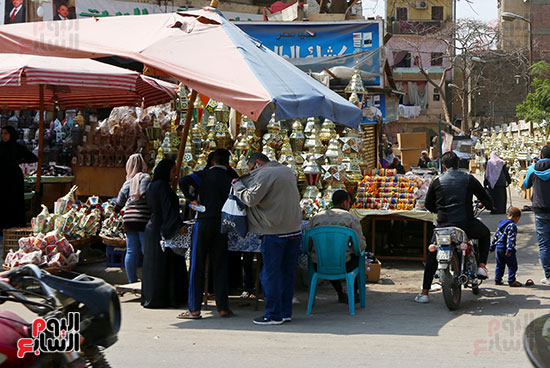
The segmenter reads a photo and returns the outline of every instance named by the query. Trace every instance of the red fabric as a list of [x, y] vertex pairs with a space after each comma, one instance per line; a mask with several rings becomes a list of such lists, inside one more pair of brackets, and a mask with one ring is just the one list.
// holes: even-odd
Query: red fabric
[[[273, 3], [269, 9], [271, 13], [274, 13], [279, 12], [295, 4], [296, 3], [285, 3], [281, 1], [277, 1]], [[300, 2], [298, 6], [301, 7], [303, 7], [303, 3]]]

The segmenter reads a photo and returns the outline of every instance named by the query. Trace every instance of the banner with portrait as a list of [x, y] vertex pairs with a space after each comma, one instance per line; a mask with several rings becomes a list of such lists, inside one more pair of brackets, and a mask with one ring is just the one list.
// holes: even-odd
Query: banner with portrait
[[2, 24], [9, 24], [22, 23], [27, 21], [27, 0], [0, 0], [0, 17]]

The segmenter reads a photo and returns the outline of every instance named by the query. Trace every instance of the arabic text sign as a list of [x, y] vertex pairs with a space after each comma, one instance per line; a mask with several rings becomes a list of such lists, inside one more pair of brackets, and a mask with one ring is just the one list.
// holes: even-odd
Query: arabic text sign
[[[376, 51], [382, 46], [382, 22], [335, 22], [331, 23], [317, 22], [268, 23], [245, 22], [237, 24], [240, 28], [251, 36], [259, 40], [266, 46], [279, 55], [287, 59], [302, 69], [317, 71], [311, 64], [320, 63], [335, 63], [331, 65], [322, 65], [327, 67], [339, 65], [353, 67], [357, 58], [350, 56], [357, 55], [364, 55], [365, 51], [371, 50]], [[365, 62], [361, 62], [360, 69], [375, 74], [381, 74], [380, 52], [373, 52], [371, 57]], [[369, 81], [365, 81], [365, 84], [373, 86], [381, 86], [382, 79], [378, 76]], [[333, 61], [338, 59], [338, 64]], [[350, 55], [349, 59], [344, 57]]]

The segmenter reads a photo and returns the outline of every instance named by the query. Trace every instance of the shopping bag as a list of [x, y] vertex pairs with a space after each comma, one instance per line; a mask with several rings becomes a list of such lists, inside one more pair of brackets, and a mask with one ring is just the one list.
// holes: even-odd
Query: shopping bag
[[233, 232], [237, 233], [240, 237], [245, 237], [248, 231], [248, 222], [246, 212], [246, 206], [234, 195], [232, 190], [222, 209], [221, 218], [221, 234], [227, 234]]

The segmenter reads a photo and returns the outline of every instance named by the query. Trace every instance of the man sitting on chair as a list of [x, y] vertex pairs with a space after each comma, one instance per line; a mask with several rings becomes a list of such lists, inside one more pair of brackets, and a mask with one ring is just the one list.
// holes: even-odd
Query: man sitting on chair
[[[366, 247], [366, 241], [362, 229], [359, 218], [349, 212], [352, 201], [351, 197], [347, 191], [339, 190], [333, 193], [332, 199], [333, 208], [322, 211], [311, 218], [308, 226], [310, 229], [321, 226], [340, 226], [349, 228], [356, 231], [361, 251], [364, 251]], [[359, 257], [355, 255], [353, 246], [346, 247], [346, 272], [350, 272], [359, 266]], [[347, 293], [343, 292], [342, 284], [340, 280], [329, 280], [338, 294], [338, 303], [348, 303]], [[317, 259], [314, 247], [310, 243], [310, 252], [312, 261], [316, 267]], [[355, 291], [357, 292], [358, 287], [356, 279]], [[358, 301], [359, 297], [354, 299]]]

